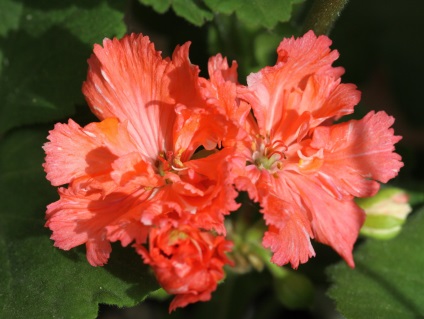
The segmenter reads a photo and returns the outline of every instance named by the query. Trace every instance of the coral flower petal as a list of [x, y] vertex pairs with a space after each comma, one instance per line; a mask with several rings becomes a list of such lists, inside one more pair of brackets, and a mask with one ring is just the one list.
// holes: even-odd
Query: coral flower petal
[[277, 50], [278, 56], [276, 65], [261, 70], [248, 76], [247, 87], [237, 87], [238, 98], [250, 104], [257, 122], [256, 126], [249, 120], [243, 126], [247, 135], [237, 142], [238, 155], [232, 161], [235, 184], [239, 189], [248, 191], [250, 198], [260, 203], [265, 220], [269, 228], [264, 237], [263, 244], [274, 252], [273, 261], [279, 264], [290, 263], [295, 267], [313, 255], [310, 237], [331, 246], [353, 267], [352, 250], [364, 217], [362, 210], [355, 205], [353, 198], [374, 195], [380, 187], [379, 182], [385, 182], [396, 176], [402, 165], [400, 156], [394, 153], [394, 145], [400, 138], [394, 135], [391, 128], [394, 120], [383, 112], [375, 114], [371, 112], [362, 120], [333, 125], [334, 121], [347, 114], [352, 113], [361, 96], [354, 84], [343, 84], [340, 77], [344, 71], [342, 67], [333, 67], [332, 63], [338, 58], [338, 52], [330, 50], [331, 40], [325, 36], [317, 36], [311, 31], [300, 38], [283, 39]]
[[394, 144], [402, 138], [394, 135], [393, 130], [389, 128], [395, 120], [384, 112], [370, 112], [362, 119], [358, 121], [355, 120], [327, 127], [320, 127], [315, 129], [310, 146], [316, 149], [324, 149], [324, 162], [318, 173], [323, 185], [327, 185], [328, 189], [338, 198], [351, 195], [358, 197], [366, 197], [374, 195], [379, 190], [379, 185], [375, 180], [385, 183], [397, 175], [403, 164], [399, 155], [394, 152]]
[[307, 179], [301, 176], [293, 175], [291, 180], [304, 203], [304, 206], [309, 210], [311, 217], [310, 223], [316, 240], [322, 243], [330, 246], [336, 251], [345, 259], [349, 266], [354, 267], [352, 251], [360, 229], [365, 219], [365, 213], [351, 200], [340, 200], [336, 199], [330, 194], [318, 183], [314, 183], [312, 179]]
[[111, 40], [105, 39], [102, 47], [95, 44], [93, 56], [88, 60], [89, 68], [87, 79], [83, 86], [83, 92], [94, 114], [100, 119], [115, 117], [122, 122], [128, 122], [128, 131], [137, 144], [141, 153], [148, 158], [156, 158], [157, 154], [165, 148], [170, 149], [170, 144], [164, 146], [165, 142], [171, 142], [173, 123], [175, 117], [174, 106], [174, 101], [169, 94], [169, 85], [170, 81], [169, 74], [172, 70], [170, 59], [162, 59], [160, 52], [155, 51], [154, 46], [147, 37], [133, 34], [120, 40], [115, 39]]
[[116, 119], [111, 118], [99, 123], [92, 123], [83, 128], [73, 121], [69, 120], [68, 124], [56, 124], [54, 130], [50, 131], [48, 138], [51, 141], [47, 143], [43, 147], [46, 153], [46, 161], [43, 166], [52, 185], [57, 186], [69, 183], [74, 179], [87, 175], [94, 178], [102, 175], [109, 174], [112, 169], [112, 163], [121, 155], [127, 152], [131, 152], [136, 150], [135, 146], [132, 142], [124, 125], [118, 123]]
[[[360, 94], [352, 84], [340, 84], [340, 76], [343, 72], [343, 68], [335, 68], [330, 66], [338, 56], [338, 52], [330, 50], [331, 41], [325, 36], [316, 37], [311, 30], [300, 39], [284, 39], [278, 49], [278, 60], [276, 65], [272, 67], [266, 67], [258, 72], [248, 76], [248, 89], [240, 91], [240, 96], [251, 104], [263, 135], [279, 132], [286, 125], [291, 122], [291, 118], [298, 116], [305, 112], [309, 112], [316, 121], [311, 123], [310, 126], [315, 126], [328, 118], [334, 117], [336, 118], [353, 112], [353, 107], [359, 102]], [[279, 137], [287, 142], [293, 140], [294, 130]]]
[[224, 278], [224, 274], [223, 265], [231, 263], [225, 255], [232, 247], [232, 244], [221, 236], [214, 236], [211, 232], [206, 232], [190, 225], [188, 220], [188, 224], [175, 228], [167, 226], [152, 229], [149, 236], [149, 249], [138, 245], [136, 246], [137, 250], [143, 257], [146, 263], [150, 264], [154, 270], [157, 278], [164, 289], [169, 293], [176, 295], [170, 305], [169, 312], [173, 311], [178, 307], [183, 307], [190, 303], [210, 300], [212, 292], [216, 289], [218, 282]]
[[147, 227], [137, 221], [145, 199], [150, 196], [150, 191], [122, 189], [104, 197], [101, 190], [95, 189], [93, 183], [85, 179], [72, 182], [68, 189], [59, 188], [60, 199], [47, 207], [47, 220], [46, 224], [53, 232], [51, 237], [55, 242], [56, 247], [67, 250], [85, 243], [87, 248], [87, 259], [92, 266], [99, 266], [105, 264], [111, 251], [110, 241], [120, 240], [124, 246], [132, 241], [145, 242], [147, 234]]
[[[263, 245], [268, 248], [274, 253], [271, 260], [276, 264], [281, 266], [290, 263], [293, 268], [297, 268], [300, 263], [305, 263], [311, 257], [316, 255], [310, 241], [312, 234], [309, 221], [300, 208], [292, 204], [273, 195], [270, 195], [263, 199], [261, 203], [264, 207], [263, 209], [264, 217], [269, 225], [268, 230], [265, 234], [263, 240]], [[277, 216], [272, 217], [273, 214], [279, 214], [279, 219]], [[274, 223], [276, 217], [280, 220]]]

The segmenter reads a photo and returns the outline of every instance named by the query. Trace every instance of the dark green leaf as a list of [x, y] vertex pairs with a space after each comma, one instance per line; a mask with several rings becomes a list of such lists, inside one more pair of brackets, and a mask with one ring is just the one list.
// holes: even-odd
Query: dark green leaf
[[57, 199], [56, 191], [46, 180], [41, 164], [44, 156], [41, 146], [45, 139], [46, 131], [34, 130], [24, 130], [8, 135], [0, 144], [0, 235], [0, 318], [26, 319], [65, 318], [96, 318], [99, 303], [106, 303], [121, 306], [132, 306], [143, 300], [148, 293], [158, 288], [154, 279], [143, 264], [141, 259], [132, 249], [115, 246], [109, 263], [104, 267], [91, 267], [86, 260], [84, 249], [76, 249], [66, 252], [53, 247], [53, 243], [49, 238], [50, 231], [44, 227], [45, 205]]
[[[54, 2], [47, 0], [34, 1], [26, 0], [7, 2], [0, 4], [0, 13], [5, 5], [14, 8], [14, 17], [19, 13], [19, 22], [17, 27], [9, 23], [16, 31], [9, 31], [6, 37], [0, 38], [0, 58], [2, 64], [0, 70], [0, 133], [4, 133], [11, 128], [25, 124], [40, 123], [58, 119], [68, 116], [72, 113], [76, 104], [80, 104], [84, 101], [81, 92], [81, 86], [87, 71], [87, 59], [90, 55], [94, 42], [101, 42], [104, 37], [122, 36], [126, 30], [124, 25], [122, 12], [123, 2], [116, 1], [98, 0], [88, 2], [83, 0]], [[0, 36], [2, 30], [0, 24]]]
[[171, 6], [177, 15], [182, 17], [196, 26], [201, 26], [207, 21], [212, 20], [214, 14], [217, 13], [228, 15], [235, 13], [241, 21], [249, 25], [265, 27], [271, 29], [275, 27], [278, 22], [287, 22], [291, 17], [293, 4], [300, 3], [305, 0], [255, 0], [251, 1], [229, 0], [205, 0], [201, 1], [185, 0], [162, 0], [158, 1], [150, 0], [138, 0], [143, 4], [152, 6], [154, 10], [160, 13], [164, 13]]
[[169, 9], [171, 5], [175, 13], [179, 16], [185, 19], [191, 23], [197, 26], [203, 25], [206, 21], [210, 21], [213, 17], [213, 14], [196, 1], [190, 0], [139, 0], [140, 3], [150, 6], [159, 13], [164, 13]]
[[166, 12], [169, 8], [171, 4], [172, 1], [170, 0], [139, 0], [140, 2], [141, 3], [145, 5], [152, 6], [154, 10], [158, 12], [158, 13], [162, 13]]
[[349, 319], [361, 318], [403, 319], [424, 317], [424, 296], [423, 292], [424, 282], [424, 256], [423, 252], [424, 234], [424, 208], [411, 217], [398, 237], [388, 241], [369, 240], [359, 248], [355, 255], [356, 268], [352, 270], [342, 263], [330, 268], [329, 273], [334, 283], [328, 294], [336, 301], [338, 310]]
[[5, 36], [9, 30], [13, 30], [17, 28], [19, 24], [19, 20], [21, 15], [22, 9], [22, 4], [14, 2], [10, 0], [2, 0], [0, 4], [0, 36]]
[[204, 22], [211, 20], [213, 18], [213, 14], [210, 11], [203, 9], [192, 0], [173, 0], [173, 8], [176, 14], [184, 18], [188, 21], [197, 26], [200, 26], [204, 24]]
[[275, 27], [278, 22], [285, 22], [289, 20], [291, 16], [293, 4], [303, 2], [303, 0], [256, 0], [250, 1], [228, 0], [205, 0], [206, 5], [210, 7], [212, 11], [227, 14], [234, 12], [240, 20], [249, 25], [256, 25], [265, 27], [270, 29]]

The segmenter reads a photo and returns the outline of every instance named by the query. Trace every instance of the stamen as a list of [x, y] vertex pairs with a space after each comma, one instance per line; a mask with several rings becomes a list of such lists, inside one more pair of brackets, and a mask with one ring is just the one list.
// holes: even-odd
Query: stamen
[[269, 137], [266, 138], [259, 134], [256, 134], [257, 141], [252, 143], [252, 155], [253, 163], [260, 169], [266, 169], [272, 173], [276, 173], [277, 171], [282, 169], [284, 165], [282, 161], [287, 159], [285, 153], [288, 148], [283, 140], [277, 140], [269, 141]]
[[171, 164], [171, 168], [176, 171], [183, 171], [189, 169], [188, 167], [176, 167], [172, 165]]

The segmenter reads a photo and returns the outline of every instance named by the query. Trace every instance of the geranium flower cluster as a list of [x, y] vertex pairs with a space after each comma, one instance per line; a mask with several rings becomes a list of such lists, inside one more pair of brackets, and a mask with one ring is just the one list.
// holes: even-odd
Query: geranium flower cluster
[[354, 203], [353, 198], [373, 196], [378, 190], [380, 181], [384, 183], [395, 176], [403, 165], [400, 156], [394, 152], [394, 145], [399, 139], [390, 127], [395, 120], [383, 112], [370, 112], [363, 119], [334, 124], [343, 116], [352, 113], [360, 98], [360, 93], [353, 84], [340, 83], [344, 68], [331, 66], [339, 54], [330, 49], [331, 41], [325, 36], [317, 36], [311, 31], [300, 38], [283, 39], [277, 50], [277, 63], [248, 76], [246, 86], [238, 82], [236, 61], [231, 65], [219, 54], [209, 59], [209, 79], [200, 77], [198, 67], [189, 62], [189, 42], [176, 48], [171, 58], [162, 58], [146, 35], [132, 34], [120, 39], [104, 39], [103, 46], [95, 45], [83, 91], [91, 110], [101, 120], [82, 127], [70, 119], [67, 124], [56, 124], [44, 146], [46, 154], [44, 168], [52, 185], [59, 186], [60, 199], [47, 207], [47, 225], [51, 230], [55, 246], [65, 250], [85, 244], [88, 262], [94, 266], [105, 265], [111, 252], [111, 242], [120, 241], [123, 246], [132, 245], [146, 263], [151, 266], [159, 282], [167, 292], [175, 295], [169, 310], [198, 301], [209, 300], [219, 281], [224, 278], [224, 266], [233, 263], [225, 254], [232, 249], [232, 242], [226, 239], [225, 217], [239, 208], [236, 198], [239, 191], [246, 191], [251, 199], [259, 203], [267, 227], [262, 244], [273, 252], [272, 261], [280, 266], [289, 263], [295, 268], [315, 255], [310, 239], [332, 246], [353, 267], [352, 248], [364, 219], [364, 212]]

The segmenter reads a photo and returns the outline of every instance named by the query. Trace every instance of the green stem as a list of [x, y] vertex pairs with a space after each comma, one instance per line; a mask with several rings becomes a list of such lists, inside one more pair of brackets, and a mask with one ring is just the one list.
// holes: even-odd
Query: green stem
[[329, 34], [335, 22], [340, 15], [341, 12], [349, 0], [315, 0], [312, 5], [307, 16], [306, 17], [303, 28], [304, 33], [309, 30], [313, 30], [317, 35], [325, 34]]
[[256, 253], [257, 256], [261, 258], [265, 265], [273, 276], [274, 278], [278, 278], [281, 279], [289, 275], [289, 271], [285, 268], [277, 265], [271, 262], [271, 256], [270, 252], [266, 250], [266, 249], [259, 245], [252, 244], [251, 247], [252, 252]]

